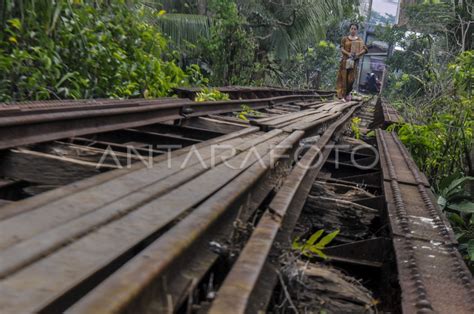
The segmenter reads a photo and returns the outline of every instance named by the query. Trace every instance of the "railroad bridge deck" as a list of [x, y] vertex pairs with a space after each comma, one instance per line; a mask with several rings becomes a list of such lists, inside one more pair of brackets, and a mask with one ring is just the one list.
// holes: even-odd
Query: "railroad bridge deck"
[[[0, 312], [5, 313], [114, 313], [118, 312], [145, 313], [180, 312], [243, 313], [319, 310], [324, 302], [327, 312], [383, 311], [404, 312], [474, 313], [473, 281], [458, 252], [452, 230], [437, 206], [427, 180], [418, 170], [406, 149], [396, 136], [380, 129], [397, 120], [399, 115], [388, 104], [371, 100], [343, 102], [333, 99], [333, 92], [240, 88], [225, 88], [233, 100], [198, 104], [188, 99], [70, 101], [3, 105], [0, 109], [1, 186], [0, 229]], [[292, 248], [295, 239], [307, 239], [319, 230], [336, 231], [340, 233], [323, 251], [327, 259]], [[351, 126], [357, 133], [375, 129], [374, 137], [351, 138]], [[251, 108], [244, 120], [236, 117], [243, 103]], [[195, 90], [177, 90], [181, 96], [192, 96]]]

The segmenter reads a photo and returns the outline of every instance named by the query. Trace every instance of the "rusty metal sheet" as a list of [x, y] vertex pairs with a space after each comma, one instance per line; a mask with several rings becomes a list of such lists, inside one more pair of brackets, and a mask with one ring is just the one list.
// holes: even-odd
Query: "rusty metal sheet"
[[402, 307], [403, 313], [474, 313], [474, 296], [472, 275], [466, 267], [462, 259], [454, 245], [435, 241], [428, 241], [396, 236], [393, 240], [399, 276], [398, 280], [402, 291]]
[[63, 112], [70, 112], [86, 110], [91, 110], [127, 108], [144, 106], [157, 105], [161, 104], [166, 105], [174, 104], [176, 105], [189, 103], [189, 100], [183, 99], [164, 97], [165, 98], [149, 99], [98, 99], [76, 100], [52, 100], [40, 101], [20, 102], [5, 104], [0, 104], [0, 117], [11, 116], [24, 116], [34, 114], [47, 114]]
[[[414, 162], [410, 158], [406, 158], [407, 152], [403, 145], [395, 135], [378, 129], [376, 133], [377, 135], [377, 145], [380, 156], [380, 160], [383, 171], [383, 177], [386, 181], [394, 179], [402, 183], [414, 185], [422, 184], [429, 187], [430, 185], [425, 175], [420, 173]], [[391, 176], [388, 161], [390, 159], [394, 168], [393, 176]]]
[[148, 108], [142, 107], [126, 108], [126, 110], [117, 109], [103, 110], [92, 110], [73, 112], [63, 112], [47, 114], [0, 118], [0, 149], [55, 140], [63, 138], [72, 137], [127, 128], [137, 127], [182, 118], [180, 112], [181, 108], [180, 105], [173, 108]]
[[389, 103], [379, 97], [376, 102], [375, 107], [374, 116], [374, 120], [371, 125], [372, 128], [381, 127], [379, 128], [385, 129], [389, 126], [393, 124], [402, 122], [403, 118], [399, 114], [396, 109], [392, 107]]
[[[425, 207], [427, 206], [420, 193], [417, 186], [402, 184], [398, 184], [398, 186], [394, 187], [392, 182], [384, 182], [384, 192], [386, 197], [387, 207], [391, 227], [394, 234], [402, 236], [409, 234], [413, 237], [429, 241], [433, 240], [442, 242], [455, 243], [452, 229], [440, 215], [436, 212], [431, 212]], [[401, 212], [397, 208], [397, 202], [401, 202], [406, 211]], [[398, 195], [392, 189], [398, 190]]]
[[392, 233], [400, 284], [402, 292], [402, 308], [405, 313], [474, 313], [474, 294], [472, 277], [463, 260], [457, 251], [455, 236], [437, 205], [434, 197], [419, 172], [410, 156], [395, 135], [377, 129], [377, 139], [385, 181], [384, 187], [390, 226]]

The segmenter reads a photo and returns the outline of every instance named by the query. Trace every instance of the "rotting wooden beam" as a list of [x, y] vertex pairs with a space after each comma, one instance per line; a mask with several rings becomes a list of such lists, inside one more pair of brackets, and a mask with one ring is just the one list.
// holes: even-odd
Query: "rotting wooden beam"
[[31, 182], [52, 185], [63, 185], [101, 173], [99, 168], [108, 169], [114, 169], [118, 167], [104, 164], [98, 168], [96, 163], [93, 163], [70, 158], [57, 156], [21, 148], [12, 149], [4, 153], [0, 160], [0, 175], [4, 177]]

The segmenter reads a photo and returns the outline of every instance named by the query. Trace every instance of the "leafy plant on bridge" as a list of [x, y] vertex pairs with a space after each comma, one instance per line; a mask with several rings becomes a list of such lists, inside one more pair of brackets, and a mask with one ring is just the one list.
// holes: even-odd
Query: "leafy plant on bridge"
[[324, 259], [328, 258], [323, 252], [326, 246], [331, 243], [338, 234], [339, 234], [340, 230], [337, 230], [328, 234], [322, 238], [321, 237], [324, 233], [325, 230], [321, 229], [311, 235], [309, 239], [301, 243], [299, 237], [294, 240], [292, 245], [293, 249], [300, 251], [304, 255], [308, 257], [312, 257], [314, 253], [315, 254], [320, 257]]
[[360, 117], [354, 117], [351, 121], [351, 129], [356, 139], [360, 139], [361, 133], [360, 127], [361, 119]]
[[230, 99], [228, 94], [220, 92], [218, 89], [212, 88], [203, 88], [201, 91], [196, 94], [195, 100], [196, 102], [215, 101], [224, 100], [228, 100]]
[[247, 121], [249, 120], [249, 117], [257, 118], [261, 116], [260, 112], [259, 112], [256, 110], [247, 105], [241, 105], [242, 110], [240, 112], [236, 113], [236, 117], [242, 120]]

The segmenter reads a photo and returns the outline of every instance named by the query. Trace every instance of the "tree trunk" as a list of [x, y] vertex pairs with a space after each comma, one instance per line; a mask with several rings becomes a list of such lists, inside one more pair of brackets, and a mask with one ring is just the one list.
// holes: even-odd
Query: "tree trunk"
[[197, 6], [198, 14], [201, 15], [207, 15], [207, 0], [197, 0]]
[[[471, 148], [470, 157], [468, 161], [470, 163], [469, 167], [469, 171], [468, 175], [474, 177], [474, 143]], [[474, 196], [474, 180], [469, 180], [469, 190], [472, 196]]]

